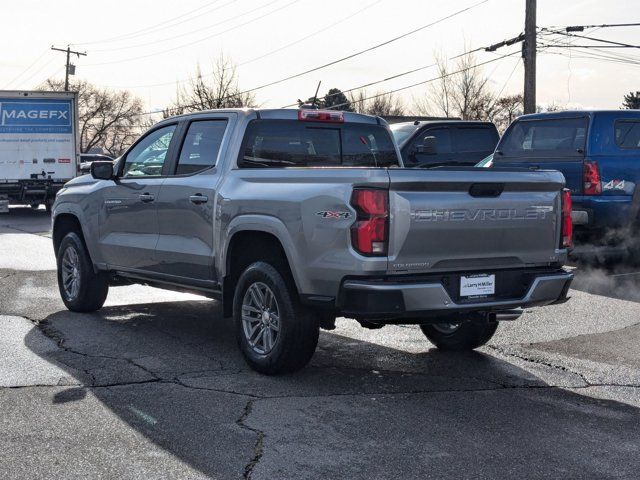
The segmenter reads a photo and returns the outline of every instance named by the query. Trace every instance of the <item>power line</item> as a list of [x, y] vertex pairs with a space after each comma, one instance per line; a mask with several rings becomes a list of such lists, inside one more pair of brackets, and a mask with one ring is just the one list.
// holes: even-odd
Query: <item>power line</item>
[[[329, 94], [325, 95], [325, 98], [330, 98], [337, 95], [341, 94], [349, 93], [353, 91], [358, 90], [365, 88], [381, 83], [385, 82], [420, 71], [426, 69], [436, 66], [438, 64], [432, 63], [407, 71], [379, 80], [345, 90], [342, 90], [333, 94]], [[288, 108], [299, 105], [297, 102], [292, 104], [286, 105], [280, 108]]]
[[155, 56], [181, 49], [185, 47], [193, 45], [237, 29], [264, 18], [287, 8], [302, 0], [294, 0], [286, 4], [262, 15], [222, 31], [194, 41], [183, 44], [167, 49], [161, 51], [129, 58], [112, 61], [89, 64], [85, 66], [96, 66], [118, 64], [138, 60]]
[[26, 85], [29, 81], [40, 73], [45, 69], [52, 64], [57, 57], [53, 56], [48, 61], [35, 71], [30, 74], [26, 79], [23, 79], [21, 83], [25, 84]]
[[546, 28], [555, 29], [563, 29], [568, 32], [573, 31], [582, 31], [589, 28], [602, 28], [623, 27], [640, 26], [640, 23], [618, 23], [614, 24], [602, 24], [586, 25], [564, 26], [551, 26]]
[[[170, 41], [197, 33], [204, 30], [209, 30], [214, 27], [219, 26], [250, 14], [262, 9], [266, 8], [276, 3], [281, 0], [272, 0], [272, 1], [254, 8], [212, 24], [207, 24], [206, 26], [193, 30], [157, 40], [120, 47], [95, 50], [91, 52], [102, 52], [117, 51], [133, 49]], [[218, 9], [222, 8], [235, 2], [237, 0], [232, 0], [232, 1], [221, 6]]]
[[520, 50], [509, 54], [501, 55], [500, 57], [491, 59], [484, 62], [478, 63], [472, 66], [465, 68], [423, 81], [399, 88], [360, 99], [328, 107], [328, 109], [335, 109], [355, 103], [360, 103], [364, 101], [395, 93], [429, 83], [477, 68], [484, 65], [495, 62], [520, 53]]
[[[331, 24], [277, 48], [250, 59], [236, 64], [237, 67], [243, 66], [263, 59], [275, 53], [279, 52], [310, 38], [326, 31], [356, 16], [382, 2], [384, 0], [377, 0], [368, 5]], [[184, 79], [166, 82], [152, 84], [128, 86], [110, 86], [113, 88], [143, 88], [156, 87], [183, 83], [189, 81], [191, 78], [184, 78]], [[203, 78], [212, 76], [216, 73], [215, 71], [202, 75]]]
[[270, 82], [253, 88], [240, 93], [242, 94], [249, 93], [293, 79], [297, 78], [356, 57], [387, 45], [396, 41], [404, 38], [463, 13], [482, 4], [486, 3], [490, 0], [482, 0], [482, 1], [448, 15], [430, 23], [393, 38], [386, 41], [367, 48], [324, 64], [283, 78], [275, 81]]
[[[636, 62], [622, 60], [609, 57], [593, 55], [584, 54], [580, 55], [572, 54], [572, 58], [577, 59], [593, 60], [598, 61], [602, 61], [610, 63], [622, 64], [634, 66], [639, 66], [640, 62], [636, 63]], [[546, 51], [541, 51], [542, 54], [549, 55], [566, 56], [565, 52], [554, 52], [544, 50]]]
[[[461, 14], [489, 1], [490, 0], [482, 0], [482, 1], [448, 15], [432, 22], [381, 43], [330, 62], [296, 74], [243, 91], [222, 99], [232, 98], [237, 96], [246, 94], [296, 78], [342, 62], [389, 44], [423, 30], [429, 27]], [[199, 105], [197, 104], [183, 106], [180, 108], [189, 108]], [[160, 113], [155, 111], [153, 112], [146, 112], [142, 114], [149, 114]], [[172, 110], [177, 110], [177, 108], [173, 108]]]
[[242, 66], [260, 60], [294, 45], [336, 26], [352, 18], [382, 2], [382, 0], [377, 0], [372, 3], [333, 23], [311, 33], [305, 36], [276, 49], [275, 49], [246, 61], [239, 63], [238, 66]]
[[49, 50], [44, 50], [36, 59], [35, 61], [30, 64], [27, 68], [23, 70], [15, 77], [6, 84], [6, 88], [7, 88], [17, 80], [25, 74], [41, 60], [46, 54]]
[[610, 44], [618, 47], [631, 48], [640, 48], [640, 46], [624, 43], [607, 40], [589, 36], [581, 35], [559, 31], [550, 31], [550, 33], [572, 37], [586, 39], [602, 43]]
[[[221, 0], [215, 0], [213, 1], [180, 15], [167, 20], [141, 29], [125, 34], [100, 40], [84, 42], [82, 42], [71, 44], [72, 46], [87, 45], [115, 42], [127, 39], [136, 38], [140, 36], [143, 36], [156, 31], [161, 27], [165, 28], [167, 26], [172, 27], [190, 20], [185, 20], [175, 23], [174, 21], [187, 16], [218, 3]], [[201, 12], [200, 15], [206, 12]]]
[[[385, 92], [376, 94], [368, 97], [329, 107], [329, 109], [335, 109], [349, 104], [358, 103], [371, 99], [391, 94], [418, 86], [436, 81], [445, 78], [495, 62], [512, 56], [520, 53], [519, 51], [515, 51], [474, 65], [436, 77], [392, 90]], [[138, 115], [149, 115], [162, 113], [166, 112], [170, 113], [172, 111], [177, 109], [175, 108], [172, 108], [163, 110], [143, 112]], [[347, 93], [351, 91], [360, 89], [373, 84], [382, 82], [383, 80], [377, 82], [373, 82], [364, 86], [355, 87], [351, 89], [342, 91], [342, 93]], [[188, 108], [196, 106], [198, 105], [196, 104], [180, 106], [179, 108]], [[297, 103], [284, 107], [280, 108], [285, 108], [297, 105]], [[472, 51], [466, 52], [471, 53]], [[394, 78], [398, 76], [397, 74]]]
[[574, 47], [576, 51], [582, 55], [576, 55], [572, 54], [573, 58], [592, 59], [606, 60], [617, 63], [632, 65], [636, 65], [640, 64], [640, 57], [625, 55], [615, 52], [599, 50], [600, 47], [591, 46], [590, 48], [564, 43], [560, 44], [555, 40], [550, 40], [551, 44], [546, 41], [543, 45], [543, 53], [545, 53], [565, 56], [566, 52], [551, 52], [547, 49], [554, 48]]

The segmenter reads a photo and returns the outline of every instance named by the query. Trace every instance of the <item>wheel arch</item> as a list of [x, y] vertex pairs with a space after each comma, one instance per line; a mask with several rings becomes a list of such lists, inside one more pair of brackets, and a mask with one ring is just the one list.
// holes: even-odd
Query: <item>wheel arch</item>
[[280, 262], [285, 270], [283, 273], [288, 276], [297, 293], [301, 291], [299, 272], [296, 267], [297, 261], [290, 239], [268, 224], [252, 222], [243, 223], [231, 229], [226, 237], [225, 248], [219, 266], [221, 272], [223, 296], [224, 317], [230, 316], [232, 312], [232, 301], [236, 283], [243, 270], [251, 263], [261, 260], [269, 260]]
[[61, 211], [57, 209], [54, 215], [52, 223], [52, 237], [54, 252], [57, 255], [58, 250], [64, 236], [70, 232], [76, 232], [80, 238], [89, 255], [89, 257], [94, 265], [94, 270], [96, 270], [95, 261], [92, 250], [87, 239], [87, 235], [86, 228], [80, 219], [80, 216], [74, 211], [70, 209]]

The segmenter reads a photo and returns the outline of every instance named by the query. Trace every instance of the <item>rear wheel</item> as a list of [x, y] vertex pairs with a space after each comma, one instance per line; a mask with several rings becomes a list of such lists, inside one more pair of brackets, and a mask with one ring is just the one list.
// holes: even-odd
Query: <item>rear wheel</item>
[[293, 372], [305, 366], [311, 358], [316, 348], [319, 334], [319, 326], [317, 317], [299, 303], [292, 281], [279, 269], [269, 263], [258, 261], [247, 267], [238, 280], [234, 295], [233, 314], [238, 344], [248, 364], [255, 370], [265, 374], [275, 374]]
[[57, 273], [59, 290], [64, 304], [69, 310], [79, 312], [92, 312], [102, 308], [108, 293], [108, 280], [106, 274], [94, 272], [93, 265], [84, 244], [76, 232], [69, 232], [62, 240], [57, 253]]
[[445, 351], [460, 351], [471, 350], [486, 344], [492, 337], [496, 331], [498, 323], [487, 318], [481, 318], [457, 323], [452, 322], [429, 324], [423, 324], [420, 327], [425, 336], [439, 349]]

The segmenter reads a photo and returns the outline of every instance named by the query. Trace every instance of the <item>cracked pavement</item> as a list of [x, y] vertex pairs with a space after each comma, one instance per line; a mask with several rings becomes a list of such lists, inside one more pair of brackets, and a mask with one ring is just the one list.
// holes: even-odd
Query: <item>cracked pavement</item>
[[413, 478], [636, 478], [640, 463], [640, 275], [628, 271], [621, 275], [595, 270], [579, 271], [570, 303], [528, 311], [522, 320], [501, 325], [491, 344], [472, 353], [448, 354], [435, 351], [416, 326], [364, 330], [351, 320], [340, 319], [335, 331], [321, 333], [318, 349], [310, 365], [298, 374], [267, 378], [247, 369], [236, 346], [231, 320], [223, 318], [217, 301], [140, 286], [112, 288], [104, 308], [95, 314], [68, 313], [58, 296], [48, 218], [43, 210], [15, 209], [0, 218], [0, 372], [0, 470], [5, 478], [206, 478], [299, 479], [336, 478], [359, 479]]

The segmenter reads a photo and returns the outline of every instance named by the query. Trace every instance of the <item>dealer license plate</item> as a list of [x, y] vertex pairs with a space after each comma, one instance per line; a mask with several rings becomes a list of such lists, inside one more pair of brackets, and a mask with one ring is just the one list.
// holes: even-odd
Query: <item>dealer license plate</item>
[[482, 296], [495, 295], [495, 275], [481, 274], [476, 275], [466, 276], [461, 276], [460, 281], [460, 297]]

